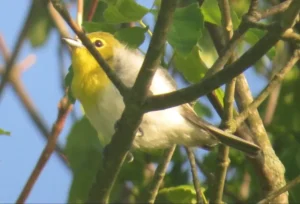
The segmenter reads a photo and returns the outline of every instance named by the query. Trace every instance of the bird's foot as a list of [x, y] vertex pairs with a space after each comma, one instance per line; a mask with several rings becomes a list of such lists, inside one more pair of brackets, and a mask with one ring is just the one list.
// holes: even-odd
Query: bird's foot
[[[109, 152], [110, 144], [109, 144], [105, 146], [103, 152], [103, 156], [102, 154], [103, 158], [102, 158], [103, 160], [103, 167], [105, 168], [107, 165], [107, 157]], [[127, 155], [126, 156], [125, 162], [126, 161], [128, 163], [130, 163], [134, 161], [134, 157], [132, 153], [129, 151]]]
[[135, 136], [137, 137], [141, 137], [144, 136], [144, 132], [142, 128], [140, 127], [138, 127], [137, 131]]
[[134, 161], [134, 157], [132, 153], [130, 152], [129, 151], [126, 157], [126, 162], [129, 163], [130, 163]]
[[114, 125], [115, 132], [119, 127], [119, 122], [120, 124], [119, 120], [117, 120]]

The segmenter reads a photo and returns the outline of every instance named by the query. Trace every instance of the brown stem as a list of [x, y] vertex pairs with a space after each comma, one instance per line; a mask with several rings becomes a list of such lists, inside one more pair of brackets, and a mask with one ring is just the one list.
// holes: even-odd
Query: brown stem
[[30, 27], [30, 23], [32, 19], [32, 13], [34, 8], [35, 0], [32, 0], [31, 2], [31, 6], [29, 10], [25, 21], [23, 25], [23, 27], [18, 37], [12, 53], [9, 59], [6, 64], [5, 68], [5, 72], [0, 83], [0, 98], [1, 96], [5, 86], [8, 81], [9, 77], [11, 71], [23, 44], [24, 40], [25, 41], [27, 33]]
[[300, 175], [295, 178], [295, 179], [288, 183], [286, 185], [279, 189], [275, 191], [270, 193], [267, 197], [262, 200], [257, 203], [259, 204], [267, 204], [271, 202], [277, 197], [289, 190], [291, 189], [300, 183]]
[[96, 11], [98, 4], [99, 1], [97, 0], [93, 0], [89, 9], [87, 20], [88, 21], [92, 21], [94, 15]]
[[289, 72], [298, 61], [300, 56], [299, 52], [300, 52], [299, 50], [296, 50], [293, 55], [284, 67], [277, 73], [274, 76], [269, 83], [262, 91], [256, 99], [250, 104], [235, 118], [236, 122], [236, 125], [239, 126], [249, 115], [251, 113], [256, 110], [259, 106], [267, 97], [279, 83], [283, 80], [285, 75]]
[[67, 98], [68, 97], [64, 97], [60, 102], [58, 108], [59, 110], [56, 122], [53, 126], [51, 133], [51, 136], [50, 136], [46, 146], [43, 151], [35, 167], [26, 183], [26, 184], [23, 189], [16, 202], [17, 203], [24, 203], [26, 200], [36, 181], [46, 164], [54, 150], [56, 146], [56, 142], [59, 135], [64, 126], [66, 118], [67, 118], [69, 112], [71, 111], [72, 107]]
[[201, 187], [200, 182], [198, 176], [196, 163], [195, 158], [195, 156], [193, 152], [190, 147], [185, 147], [186, 152], [189, 160], [192, 174], [193, 182], [196, 193], [197, 203], [198, 204], [202, 203], [207, 204], [207, 201], [203, 194], [201, 190]]
[[155, 174], [152, 181], [149, 186], [149, 190], [148, 190], [147, 194], [144, 199], [145, 203], [152, 204], [154, 204], [157, 194], [165, 176], [165, 173], [169, 163], [171, 160], [173, 155], [176, 148], [176, 145], [175, 145], [170, 148], [166, 150], [165, 151], [163, 155], [162, 159], [157, 168], [155, 172]]

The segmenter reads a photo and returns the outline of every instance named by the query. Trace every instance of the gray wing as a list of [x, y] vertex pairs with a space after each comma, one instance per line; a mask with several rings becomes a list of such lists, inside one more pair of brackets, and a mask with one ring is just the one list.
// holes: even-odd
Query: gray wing
[[230, 146], [243, 152], [244, 152], [250, 156], [256, 156], [260, 151], [260, 147], [254, 144], [222, 130], [206, 122], [198, 117], [191, 106], [188, 104], [183, 104], [182, 107], [181, 115], [191, 123], [197, 126], [202, 129], [206, 130], [214, 136], [221, 142], [226, 145]]

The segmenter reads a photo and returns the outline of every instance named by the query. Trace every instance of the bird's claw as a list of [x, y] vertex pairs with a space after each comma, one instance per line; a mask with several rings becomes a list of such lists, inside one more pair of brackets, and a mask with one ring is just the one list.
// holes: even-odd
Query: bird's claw
[[136, 135], [134, 136], [139, 137], [140, 137], [144, 136], [144, 132], [142, 128], [140, 126], [137, 130]]
[[134, 161], [134, 157], [132, 153], [130, 152], [129, 151], [126, 157], [126, 162], [129, 163], [130, 163]]
[[[103, 165], [104, 169], [107, 165], [105, 164], [107, 164], [106, 160], [107, 162], [107, 158], [109, 151], [110, 146], [109, 144], [105, 146], [103, 152]], [[126, 159], [125, 159], [127, 163], [130, 163], [134, 161], [134, 157], [132, 153], [130, 152], [128, 152], [127, 156], [126, 154]]]
[[119, 127], [119, 120], [117, 120], [114, 125], [115, 132]]

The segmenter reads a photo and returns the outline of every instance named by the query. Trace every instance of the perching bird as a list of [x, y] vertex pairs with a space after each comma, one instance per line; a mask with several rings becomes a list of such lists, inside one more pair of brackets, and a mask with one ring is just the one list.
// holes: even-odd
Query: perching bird
[[[255, 155], [259, 152], [260, 148], [254, 144], [233, 135], [225, 132], [205, 122], [197, 116], [189, 104], [185, 104], [180, 106], [169, 108], [164, 110], [149, 112], [144, 115], [138, 132], [133, 142], [133, 148], [140, 148], [146, 150], [167, 148], [175, 144], [189, 146], [193, 146], [208, 147], [213, 146], [221, 142], [244, 152], [250, 155]], [[72, 49], [72, 66], [74, 74], [71, 85], [72, 95], [80, 101], [85, 111], [87, 117], [96, 130], [103, 135], [105, 139], [104, 143], [108, 144], [115, 130], [115, 123], [119, 120], [124, 108], [123, 98], [97, 62], [84, 45], [78, 40], [66, 38], [64, 40], [69, 44]], [[129, 49], [128, 47], [120, 42], [111, 34], [104, 32], [95, 32], [86, 35], [91, 41], [116, 74], [128, 87], [132, 87], [145, 57], [136, 50]], [[150, 90], [154, 95], [166, 93], [176, 90], [176, 86], [173, 80], [167, 71], [159, 67], [155, 74], [151, 85]]]

